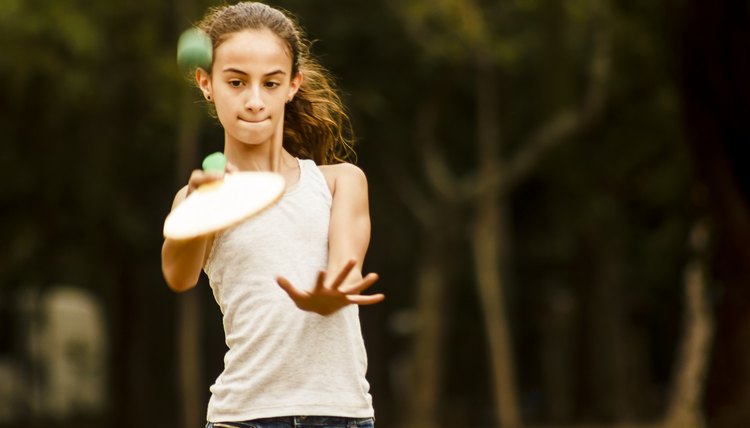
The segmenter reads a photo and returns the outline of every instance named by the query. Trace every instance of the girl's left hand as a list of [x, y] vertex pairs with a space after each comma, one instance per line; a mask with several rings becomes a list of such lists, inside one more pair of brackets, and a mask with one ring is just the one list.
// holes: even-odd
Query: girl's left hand
[[383, 300], [385, 296], [383, 294], [367, 295], [359, 294], [375, 283], [380, 278], [376, 273], [370, 273], [360, 280], [351, 284], [344, 284], [346, 279], [352, 271], [356, 264], [356, 260], [350, 260], [330, 283], [326, 284], [326, 271], [319, 271], [315, 286], [311, 291], [303, 291], [296, 288], [285, 277], [277, 276], [277, 283], [292, 299], [298, 308], [307, 311], [315, 312], [322, 315], [329, 315], [350, 304], [369, 305], [377, 303]]

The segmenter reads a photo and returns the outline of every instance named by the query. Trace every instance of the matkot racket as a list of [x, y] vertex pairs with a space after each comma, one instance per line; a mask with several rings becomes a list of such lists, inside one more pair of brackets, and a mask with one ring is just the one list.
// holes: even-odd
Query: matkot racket
[[[279, 200], [285, 191], [285, 180], [280, 174], [269, 172], [232, 172], [225, 174], [223, 178], [202, 185], [193, 192], [166, 217], [163, 230], [164, 237], [179, 240], [189, 239], [217, 232], [235, 225], [261, 212]], [[217, 152], [207, 157], [203, 163], [203, 170], [208, 171], [224, 172], [226, 163], [223, 154]]]

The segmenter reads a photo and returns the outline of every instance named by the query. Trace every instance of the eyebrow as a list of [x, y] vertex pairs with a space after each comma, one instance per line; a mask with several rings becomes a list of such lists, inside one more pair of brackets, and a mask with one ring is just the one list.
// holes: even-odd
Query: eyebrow
[[[249, 74], [239, 69], [229, 67], [222, 70], [225, 73], [231, 73], [240, 74], [246, 76]], [[287, 73], [280, 69], [273, 71], [264, 74], [264, 76], [269, 77], [267, 76], [282, 75], [287, 75], [285, 74]]]

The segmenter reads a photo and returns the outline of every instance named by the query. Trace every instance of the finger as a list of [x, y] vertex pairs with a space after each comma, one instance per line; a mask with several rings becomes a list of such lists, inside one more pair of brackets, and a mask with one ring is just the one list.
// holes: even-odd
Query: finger
[[219, 172], [211, 171], [205, 171], [200, 169], [192, 170], [189, 180], [189, 184], [194, 184], [198, 185], [202, 184], [222, 178], [223, 174]]
[[302, 292], [292, 285], [286, 278], [280, 276], [276, 278], [277, 283], [292, 299], [296, 301], [302, 299], [306, 297], [305, 293]]
[[356, 260], [350, 259], [339, 272], [335, 279], [331, 284], [331, 289], [338, 289], [340, 285], [341, 285], [352, 270], [356, 265]]
[[202, 170], [193, 170], [189, 178], [188, 185], [188, 191], [187, 193], [188, 195], [193, 191], [199, 186], [199, 183], [200, 177], [203, 172]]
[[319, 271], [317, 276], [315, 285], [313, 293], [314, 292], [318, 292], [322, 290], [324, 288], [325, 284], [326, 272], [321, 270], [322, 271]]
[[371, 286], [379, 280], [379, 276], [375, 273], [369, 273], [359, 282], [353, 285], [343, 288], [343, 287], [339, 290], [341, 293], [351, 295], [358, 294], [365, 290]]
[[359, 305], [370, 305], [378, 303], [384, 300], [385, 298], [384, 294], [376, 294], [372, 295], [347, 295], [346, 298], [348, 302]]
[[214, 172], [206, 172], [202, 170], [194, 170], [191, 174], [188, 185], [189, 193], [204, 184], [210, 182], [218, 180], [222, 178], [222, 174]]

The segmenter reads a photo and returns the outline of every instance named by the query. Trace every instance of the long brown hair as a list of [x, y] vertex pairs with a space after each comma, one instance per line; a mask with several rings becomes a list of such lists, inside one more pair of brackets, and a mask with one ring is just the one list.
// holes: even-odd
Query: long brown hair
[[232, 5], [217, 6], [209, 9], [204, 18], [198, 23], [198, 27], [208, 34], [212, 42], [214, 51], [230, 34], [249, 29], [253, 30], [268, 29], [286, 43], [292, 58], [292, 77], [301, 72], [303, 76], [302, 84], [292, 101], [286, 104], [283, 143], [285, 149], [295, 156], [310, 159], [321, 165], [354, 160], [354, 137], [350, 119], [331, 76], [328, 72], [310, 53], [310, 44], [301, 28], [292, 16], [288, 13], [257, 2], [242, 2]]

